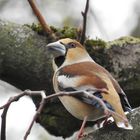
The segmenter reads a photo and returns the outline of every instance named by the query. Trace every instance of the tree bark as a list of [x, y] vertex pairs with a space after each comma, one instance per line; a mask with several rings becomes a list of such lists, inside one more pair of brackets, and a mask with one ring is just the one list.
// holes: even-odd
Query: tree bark
[[[46, 52], [45, 45], [49, 42], [49, 38], [43, 36], [36, 33], [29, 27], [25, 25], [19, 25], [9, 22], [0, 20], [0, 78], [5, 81], [13, 85], [22, 90], [28, 89], [33, 90], [46, 90], [46, 93], [49, 94], [54, 93], [52, 85], [52, 80], [53, 72], [51, 63], [51, 59], [50, 55]], [[124, 37], [117, 40], [109, 42], [105, 42], [100, 40], [87, 40], [85, 44], [88, 51], [94, 60], [109, 70], [119, 82], [123, 88], [125, 90], [130, 102], [133, 107], [136, 107], [140, 105], [140, 101], [139, 97], [140, 91], [140, 38], [128, 37]], [[43, 112], [40, 116], [37, 121], [45, 128], [50, 132], [56, 135], [62, 135], [65, 137], [69, 136], [76, 130], [80, 127], [81, 121], [78, 120], [70, 115], [64, 108], [61, 103], [57, 100], [49, 102]], [[73, 38], [73, 28], [72, 30], [65, 28], [68, 33], [67, 35], [63, 35], [64, 31], [63, 29], [60, 37], [60, 31], [56, 31], [58, 38], [63, 37], [68, 37]], [[37, 107], [40, 100], [37, 97], [34, 101]]]
[[139, 140], [140, 136], [140, 122], [139, 124], [140, 120], [140, 107], [138, 108], [137, 108], [131, 112], [131, 113], [127, 115], [131, 124], [132, 124], [133, 128], [133, 130], [126, 130], [117, 128], [115, 124], [108, 125], [108, 126], [101, 129], [97, 130], [94, 132], [93, 132], [84, 138], [83, 140], [103, 140], [101, 139], [106, 140]]

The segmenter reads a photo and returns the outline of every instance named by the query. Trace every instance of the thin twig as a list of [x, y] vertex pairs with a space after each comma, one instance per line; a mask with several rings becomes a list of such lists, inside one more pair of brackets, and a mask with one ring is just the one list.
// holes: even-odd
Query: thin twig
[[[46, 97], [46, 100], [48, 100], [55, 97], [62, 96], [73, 96], [80, 95], [90, 99], [94, 99], [95, 100], [103, 107], [105, 115], [107, 116], [110, 115], [115, 115], [123, 120], [125, 121], [123, 122], [128, 122], [126, 119], [116, 112], [113, 111], [107, 108], [107, 107], [103, 101], [103, 100], [98, 97], [97, 97], [94, 95], [89, 93], [89, 92], [82, 90], [81, 91], [77, 91], [65, 92], [60, 92], [53, 94], [50, 95]], [[95, 92], [100, 91], [104, 91], [107, 95], [107, 92], [103, 89], [104, 90], [100, 89], [95, 89], [94, 93]]]
[[13, 102], [17, 101], [22, 97], [28, 94], [27, 92], [22, 92], [22, 93], [12, 97], [10, 97], [7, 103], [0, 107], [0, 109], [4, 109], [5, 107], [9, 105]]
[[85, 36], [86, 32], [86, 28], [87, 20], [87, 15], [89, 7], [89, 0], [87, 0], [86, 3], [85, 9], [83, 13], [83, 10], [81, 13], [83, 17], [83, 24], [81, 37], [80, 42], [82, 44], [84, 44], [85, 38], [86, 34]]
[[1, 127], [1, 140], [6, 140], [6, 119], [8, 110], [11, 104], [12, 103], [19, 100], [20, 98], [26, 95], [30, 96], [33, 95], [39, 95], [41, 94], [33, 93], [31, 95], [30, 90], [27, 90], [23, 92], [22, 93], [12, 97], [11, 96], [5, 105], [4, 103], [4, 105], [0, 107], [0, 109], [4, 109], [3, 110], [1, 117], [2, 118]]
[[38, 20], [47, 34], [51, 36], [49, 37], [52, 37], [52, 39], [56, 39], [56, 38], [55, 34], [54, 34], [49, 26], [40, 12], [38, 8], [35, 3], [35, 0], [28, 0], [29, 3], [32, 9]]
[[4, 109], [3, 110], [1, 117], [2, 119], [1, 126], [1, 140], [6, 140], [6, 119], [8, 110], [12, 102], [18, 101], [19, 99], [25, 95], [26, 95], [26, 92], [23, 93], [18, 95], [17, 95], [13, 97], [10, 97], [10, 98], [6, 104], [0, 107], [0, 109]]
[[6, 140], [6, 120], [7, 112], [9, 108], [10, 104], [8, 104], [3, 111], [2, 115], [1, 116], [2, 120], [1, 125], [1, 140]]
[[24, 140], [27, 140], [27, 138], [30, 133], [34, 123], [35, 122], [37, 118], [40, 114], [41, 113], [46, 102], [45, 98], [46, 100], [46, 96], [44, 91], [34, 91], [36, 92], [32, 91], [34, 92], [30, 91], [31, 94], [37, 92], [35, 93], [40, 93], [42, 98], [40, 105], [35, 114], [29, 126], [29, 127], [26, 132], [24, 138]]
[[[60, 92], [46, 96], [44, 91], [34, 91], [26, 90], [21, 94], [17, 95], [9, 99], [7, 103], [4, 105], [0, 107], [0, 109], [4, 109], [2, 114], [2, 118], [1, 133], [1, 138], [2, 140], [6, 140], [6, 118], [7, 112], [12, 102], [18, 101], [20, 98], [26, 95], [29, 96], [40, 95], [42, 98], [40, 105], [35, 114], [30, 124], [28, 129], [25, 134], [24, 139], [25, 140], [27, 140], [27, 138], [30, 133], [34, 123], [42, 111], [45, 104], [47, 100], [51, 100], [49, 99], [54, 98], [60, 96], [74, 96], [79, 95], [93, 100], [93, 99], [97, 101], [102, 107], [104, 110], [105, 115], [107, 116], [111, 115], [115, 115], [123, 120], [125, 121], [123, 122], [127, 122], [127, 120], [119, 114], [107, 108], [107, 107], [103, 101], [103, 100], [98, 97], [97, 97], [93, 94], [92, 94], [87, 91], [82, 90], [80, 91], [64, 92]], [[94, 90], [96, 91], [92, 90], [93, 92], [102, 91], [106, 93], [107, 93], [106, 90], [102, 89], [96, 89]]]

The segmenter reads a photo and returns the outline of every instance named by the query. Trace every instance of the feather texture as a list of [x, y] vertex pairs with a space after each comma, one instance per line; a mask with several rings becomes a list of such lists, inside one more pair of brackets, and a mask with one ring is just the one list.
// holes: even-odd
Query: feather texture
[[[118, 83], [112, 76], [108, 71], [101, 66], [96, 63], [88, 62], [84, 62], [80, 63], [66, 66], [61, 69], [60, 70], [60, 75], [66, 75], [66, 77], [72, 77], [76, 76], [76, 77], [80, 76], [84, 77], [80, 80], [78, 80], [79, 82], [77, 84], [79, 83], [79, 85], [91, 85], [97, 88], [106, 88], [107, 90], [107, 86], [105, 81], [107, 78], [113, 85], [113, 86], [118, 94], [119, 94], [124, 111], [131, 111], [131, 107], [125, 94], [121, 88]], [[104, 78], [105, 80], [103, 80]]]
[[[121, 105], [119, 95], [125, 95], [124, 93], [118, 84], [110, 74], [109, 72], [102, 67], [96, 63], [90, 62], [81, 62], [79, 63], [73, 64], [62, 67], [59, 71], [58, 80], [58, 85], [61, 87], [60, 91], [61, 90], [67, 91], [67, 89], [80, 90], [86, 90], [98, 88], [99, 89], [106, 89], [108, 90], [108, 94], [104, 93], [92, 93], [94, 94], [102, 99], [108, 108], [115, 111], [121, 115], [125, 118], [126, 118]], [[101, 108], [100, 104], [97, 101], [88, 99], [84, 97], [80, 96], [81, 97], [77, 97], [77, 99], [83, 102], [93, 106], [96, 108]], [[118, 124], [122, 124], [121, 120], [115, 116], [114, 117], [118, 123]], [[124, 107], [126, 104], [123, 104]], [[129, 104], [127, 105], [128, 107], [129, 105]]]
[[[70, 39], [66, 38], [68, 39], [63, 39], [59, 40], [56, 44], [54, 43], [47, 45], [58, 52], [55, 53], [53, 50], [53, 53], [55, 57], [54, 61], [56, 62], [56, 70], [53, 78], [53, 82], [54, 88], [56, 92], [61, 91], [66, 91], [85, 90], [99, 98], [102, 99], [108, 108], [114, 111], [120, 115], [125, 119], [127, 120], [127, 119], [124, 112], [125, 111], [131, 110], [131, 107], [129, 103], [125, 94], [121, 88], [118, 83], [107, 70], [98, 64], [94, 62], [85, 49], [81, 44], [74, 40]], [[82, 93], [81, 95], [74, 97], [64, 96], [59, 98], [67, 110], [74, 116], [79, 119], [84, 119], [86, 115], [87, 116], [87, 120], [91, 121], [92, 120], [97, 120], [101, 118], [105, 117], [104, 112], [102, 108], [98, 102], [94, 100], [92, 100], [82, 96]], [[132, 129], [131, 125], [127, 122], [126, 122], [121, 118], [114, 115], [112, 115], [118, 127], [124, 128], [127, 129]], [[100, 92], [93, 92], [94, 88], [99, 89], [106, 89], [108, 93]], [[62, 52], [63, 49], [63, 57], [62, 56], [61, 58]], [[57, 44], [57, 48], [55, 50], [55, 48]]]

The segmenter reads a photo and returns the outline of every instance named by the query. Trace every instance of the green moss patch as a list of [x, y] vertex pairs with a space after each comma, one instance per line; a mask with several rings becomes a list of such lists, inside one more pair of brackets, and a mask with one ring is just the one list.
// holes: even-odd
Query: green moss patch
[[140, 38], [138, 38], [130, 36], [124, 36], [126, 37], [122, 37], [113, 41], [109, 41], [107, 44], [107, 47], [110, 47], [115, 45], [116, 46], [122, 47], [123, 45], [130, 44], [135, 44], [140, 43]]

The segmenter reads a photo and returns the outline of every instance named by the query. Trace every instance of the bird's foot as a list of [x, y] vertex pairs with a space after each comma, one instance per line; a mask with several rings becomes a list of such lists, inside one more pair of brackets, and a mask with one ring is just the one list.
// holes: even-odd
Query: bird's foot
[[103, 127], [104, 127], [112, 123], [112, 121], [107, 119], [109, 118], [107, 117], [103, 123]]
[[87, 120], [87, 116], [85, 116], [82, 124], [78, 134], [77, 140], [79, 140], [84, 136], [84, 132], [83, 134], [84, 131], [84, 128]]
[[77, 140], [80, 140], [84, 135], [83, 131], [79, 132], [78, 137], [77, 135]]

